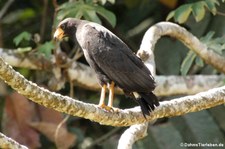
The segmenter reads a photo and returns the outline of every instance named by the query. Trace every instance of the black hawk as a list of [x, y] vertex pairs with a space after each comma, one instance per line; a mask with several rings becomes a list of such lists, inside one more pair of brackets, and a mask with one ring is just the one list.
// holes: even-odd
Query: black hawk
[[[54, 35], [54, 39], [61, 39], [64, 37], [68, 37], [80, 46], [84, 53], [86, 59], [89, 64], [94, 70], [97, 75], [97, 77], [102, 88], [100, 98], [99, 107], [109, 110], [112, 109], [114, 92], [114, 87], [117, 86], [123, 90], [125, 94], [131, 97], [137, 101], [141, 107], [142, 112], [144, 116], [149, 115], [159, 104], [157, 97], [151, 92], [155, 89], [155, 82], [153, 77], [150, 71], [144, 64], [132, 51], [126, 44], [110, 31], [104, 27], [96, 23], [72, 18], [67, 18], [59, 23]], [[106, 106], [104, 102], [107, 87], [109, 90], [109, 96], [108, 105]]]

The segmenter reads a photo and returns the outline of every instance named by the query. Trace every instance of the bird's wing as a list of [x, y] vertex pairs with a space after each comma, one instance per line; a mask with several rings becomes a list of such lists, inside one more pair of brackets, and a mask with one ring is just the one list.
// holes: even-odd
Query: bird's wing
[[150, 72], [140, 59], [117, 37], [112, 33], [103, 27], [99, 29], [99, 26], [85, 25], [85, 30], [82, 35], [85, 42], [82, 44], [82, 48], [87, 50], [89, 55], [91, 56], [94, 61], [105, 74], [121, 88], [128, 91], [133, 92], [131, 91], [147, 92], [152, 91], [155, 87], [155, 83]]

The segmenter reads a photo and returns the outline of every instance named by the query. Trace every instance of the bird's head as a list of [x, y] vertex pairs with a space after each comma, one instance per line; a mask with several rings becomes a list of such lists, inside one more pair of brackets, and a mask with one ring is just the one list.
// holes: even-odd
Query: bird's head
[[54, 34], [54, 39], [56, 39], [60, 40], [65, 37], [74, 38], [74, 37], [76, 33], [77, 27], [80, 23], [82, 21], [74, 18], [68, 18], [60, 22]]

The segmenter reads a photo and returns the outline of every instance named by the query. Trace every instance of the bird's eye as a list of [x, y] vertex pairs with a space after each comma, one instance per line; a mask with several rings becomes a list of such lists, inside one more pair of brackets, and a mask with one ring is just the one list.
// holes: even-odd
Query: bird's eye
[[65, 28], [65, 24], [63, 24], [60, 26], [63, 31]]

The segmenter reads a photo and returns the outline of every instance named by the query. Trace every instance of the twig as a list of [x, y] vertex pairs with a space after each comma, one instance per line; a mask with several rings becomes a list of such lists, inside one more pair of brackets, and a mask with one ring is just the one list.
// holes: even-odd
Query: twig
[[224, 16], [225, 16], [225, 13], [217, 11], [216, 13], [219, 15]]
[[[58, 146], [59, 132], [60, 128], [64, 125], [62, 124], [65, 124], [68, 119], [69, 119], [70, 115], [66, 115], [64, 119], [59, 123], [56, 129], [54, 136], [55, 143], [58, 149], [60, 146], [59, 144]], [[74, 97], [73, 87], [73, 83], [71, 81], [70, 83], [70, 97]]]
[[105, 134], [99, 138], [96, 139], [96, 140], [86, 147], [86, 149], [90, 149], [91, 148], [95, 145], [103, 142], [105, 140], [110, 138], [108, 137], [110, 137], [115, 134], [115, 133], [121, 129], [121, 127], [117, 127], [113, 129], [109, 132]]
[[40, 30], [40, 42], [42, 42], [44, 38], [46, 26], [47, 11], [48, 7], [48, 0], [43, 0], [43, 5], [44, 5], [42, 13], [41, 25]]
[[58, 142], [59, 137], [60, 129], [63, 125], [64, 124], [65, 124], [67, 120], [68, 120], [70, 116], [69, 115], [65, 115], [67, 116], [58, 124], [54, 134], [54, 140], [57, 148], [59, 148], [60, 144], [59, 146], [58, 144], [59, 140]]
[[14, 1], [15, 0], [8, 0], [3, 7], [2, 9], [1, 7], [0, 16], [0, 21], [10, 6]]
[[52, 0], [52, 3], [55, 9], [59, 8], [58, 7], [58, 5], [57, 0]]
[[54, 11], [53, 20], [52, 32], [52, 36], [55, 30], [55, 26], [54, 25], [57, 18], [57, 14], [58, 8], [59, 7], [57, 1], [58, 0], [52, 0], [52, 3], [54, 7]]

